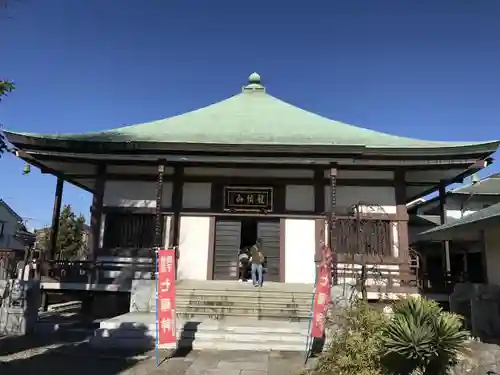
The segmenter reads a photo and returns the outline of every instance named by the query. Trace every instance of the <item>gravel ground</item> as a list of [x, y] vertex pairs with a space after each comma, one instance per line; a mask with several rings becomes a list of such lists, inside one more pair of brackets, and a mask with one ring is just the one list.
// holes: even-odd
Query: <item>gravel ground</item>
[[156, 367], [155, 352], [139, 353], [107, 350], [105, 351], [92, 349], [85, 338], [50, 337], [50, 340], [40, 338], [0, 339], [0, 374], [13, 375], [154, 375], [162, 374], [175, 375], [299, 375], [303, 367], [304, 358], [302, 353], [262, 352], [225, 352], [210, 351], [182, 353], [174, 354], [162, 351], [160, 357], [165, 359], [161, 365]]

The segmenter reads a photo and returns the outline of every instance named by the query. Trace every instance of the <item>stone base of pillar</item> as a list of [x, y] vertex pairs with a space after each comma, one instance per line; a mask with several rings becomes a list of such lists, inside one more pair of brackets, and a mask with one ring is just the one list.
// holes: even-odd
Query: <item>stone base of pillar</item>
[[8, 336], [17, 336], [29, 334], [34, 331], [35, 325], [38, 319], [38, 315], [40, 300], [40, 282], [33, 280], [25, 281], [14, 279], [16, 280], [4, 280], [0, 281], [0, 334]]

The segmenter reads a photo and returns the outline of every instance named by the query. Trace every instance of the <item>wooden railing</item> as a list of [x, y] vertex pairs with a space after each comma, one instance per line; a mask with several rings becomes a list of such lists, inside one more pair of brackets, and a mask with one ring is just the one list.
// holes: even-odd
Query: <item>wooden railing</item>
[[336, 278], [338, 283], [346, 283], [356, 285], [359, 291], [364, 283], [368, 292], [380, 294], [377, 298], [383, 298], [383, 294], [389, 294], [393, 293], [402, 294], [409, 294], [418, 293], [418, 284], [417, 273], [410, 263], [401, 259], [390, 257], [350, 256], [343, 254], [338, 254], [336, 257]]
[[358, 221], [358, 218], [351, 216], [338, 216], [335, 229], [336, 233], [335, 249], [338, 254], [363, 254], [368, 256], [387, 257], [391, 257], [393, 250], [393, 234], [392, 221], [387, 217], [382, 215], [379, 217], [360, 216]]
[[54, 261], [48, 261], [40, 265], [38, 276], [43, 280], [48, 280], [60, 282], [67, 282], [97, 284], [109, 284], [116, 283], [117, 280], [129, 281], [133, 279], [150, 279], [154, 278], [154, 262], [146, 263], [134, 261], [133, 262], [115, 261], [71, 261], [58, 260]]

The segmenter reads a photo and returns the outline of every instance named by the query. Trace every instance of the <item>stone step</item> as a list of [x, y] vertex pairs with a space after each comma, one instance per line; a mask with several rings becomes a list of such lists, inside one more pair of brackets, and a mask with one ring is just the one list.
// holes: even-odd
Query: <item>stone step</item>
[[296, 308], [279, 308], [255, 306], [231, 306], [227, 307], [223, 306], [197, 305], [177, 305], [176, 308], [177, 313], [199, 313], [197, 312], [231, 315], [234, 313], [252, 315], [256, 314], [261, 315], [272, 314], [274, 315], [293, 316], [297, 315], [302, 316], [307, 316], [310, 311], [309, 307], [300, 309]]
[[[236, 318], [231, 318], [223, 322], [204, 319], [198, 320], [193, 320], [177, 319], [176, 325], [178, 330], [191, 331], [216, 331], [221, 329], [242, 334], [246, 334], [254, 332], [289, 333], [295, 333], [304, 334], [307, 330], [308, 325], [303, 323], [291, 324], [287, 322], [270, 322]], [[137, 312], [124, 314], [113, 318], [103, 320], [99, 322], [99, 327], [110, 330], [129, 329], [152, 331], [156, 331], [156, 314], [152, 313], [141, 313]]]
[[189, 294], [208, 294], [212, 293], [226, 295], [253, 295], [258, 294], [272, 296], [294, 295], [298, 297], [303, 296], [311, 296], [313, 292], [313, 286], [305, 284], [292, 284], [276, 283], [272, 282], [268, 283], [264, 283], [264, 286], [260, 288], [254, 287], [251, 282], [245, 283], [218, 281], [186, 281], [176, 282], [176, 291], [178, 295]]
[[182, 311], [176, 313], [177, 316], [183, 318], [190, 318], [188, 319], [206, 317], [210, 319], [219, 321], [234, 317], [247, 318], [257, 320], [262, 320], [285, 321], [283, 322], [292, 321], [296, 322], [307, 321], [309, 318], [309, 314], [303, 313], [292, 314], [272, 312], [249, 313], [237, 312], [225, 313], [227, 312], [209, 311]]
[[195, 299], [191, 300], [185, 299], [176, 299], [176, 306], [201, 306], [224, 307], [261, 307], [278, 309], [305, 308], [311, 308], [312, 304], [312, 299], [305, 301], [299, 301], [301, 302], [286, 300], [254, 300], [250, 299], [240, 300], [207, 299], [204, 298], [200, 299]]
[[215, 290], [211, 289], [205, 290], [201, 289], [189, 290], [176, 290], [176, 297], [187, 296], [220, 296], [250, 298], [274, 298], [297, 299], [304, 299], [311, 298], [313, 294], [312, 292], [305, 293], [297, 292], [290, 292], [268, 291], [264, 289], [248, 286], [248, 289], [244, 288], [237, 290]]
[[217, 294], [202, 294], [182, 295], [176, 294], [176, 301], [208, 301], [216, 303], [217, 302], [228, 302], [236, 304], [245, 303], [255, 303], [284, 304], [290, 304], [311, 305], [313, 296], [311, 295], [299, 298], [285, 295], [275, 296], [264, 296], [260, 295], [252, 296], [229, 295]]
[[229, 310], [233, 309], [252, 310], [264, 310], [287, 311], [303, 310], [307, 311], [311, 310], [312, 305], [310, 303], [308, 304], [300, 305], [291, 303], [289, 304], [279, 304], [257, 303], [233, 303], [229, 302], [223, 303], [213, 303], [205, 301], [201, 301], [200, 303], [194, 303], [191, 301], [177, 301], [176, 304], [177, 310], [180, 308], [195, 308], [220, 309]]
[[[281, 341], [241, 342], [236, 343], [232, 341], [221, 340], [201, 341], [197, 340], [193, 341], [180, 341], [176, 344], [159, 346], [162, 350], [167, 349], [184, 348], [192, 350], [210, 350], [233, 351], [275, 351], [298, 352], [305, 352], [306, 347], [306, 343], [289, 343]], [[95, 337], [90, 338], [90, 345], [95, 348], [110, 349], [149, 350], [155, 348], [155, 339], [152, 337], [142, 337], [122, 339]]]
[[[177, 298], [176, 305], [177, 316], [193, 318], [191, 317], [207, 316], [213, 319], [220, 320], [231, 316], [238, 317], [242, 317], [246, 316], [253, 319], [264, 319], [294, 321], [301, 321], [309, 318], [312, 307], [312, 297], [299, 301], [288, 300], [283, 298], [275, 300], [271, 299], [240, 298], [236, 299], [228, 299], [228, 297], [223, 295], [209, 296], [204, 295], [196, 299]], [[150, 312], [156, 312], [156, 301], [150, 307]]]
[[[303, 344], [306, 340], [306, 332], [302, 333], [287, 333], [259, 332], [241, 333], [230, 331], [224, 329], [200, 331], [184, 330], [180, 326], [177, 332], [177, 339], [181, 341], [213, 341], [217, 341], [248, 342], [253, 342], [272, 341], [272, 342], [285, 341], [288, 343]], [[145, 332], [132, 330], [126, 330], [115, 332], [103, 328], [99, 328], [94, 331], [94, 336], [104, 338], [112, 336], [117, 339], [137, 338], [138, 336], [145, 335], [154, 339], [156, 336], [155, 330]]]

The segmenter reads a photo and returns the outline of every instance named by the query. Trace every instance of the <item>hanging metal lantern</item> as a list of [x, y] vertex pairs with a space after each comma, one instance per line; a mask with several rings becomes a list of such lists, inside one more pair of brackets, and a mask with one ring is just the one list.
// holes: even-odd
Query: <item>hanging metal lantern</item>
[[27, 175], [30, 174], [31, 170], [31, 168], [29, 164], [27, 163], [25, 163], [23, 169], [23, 175]]

